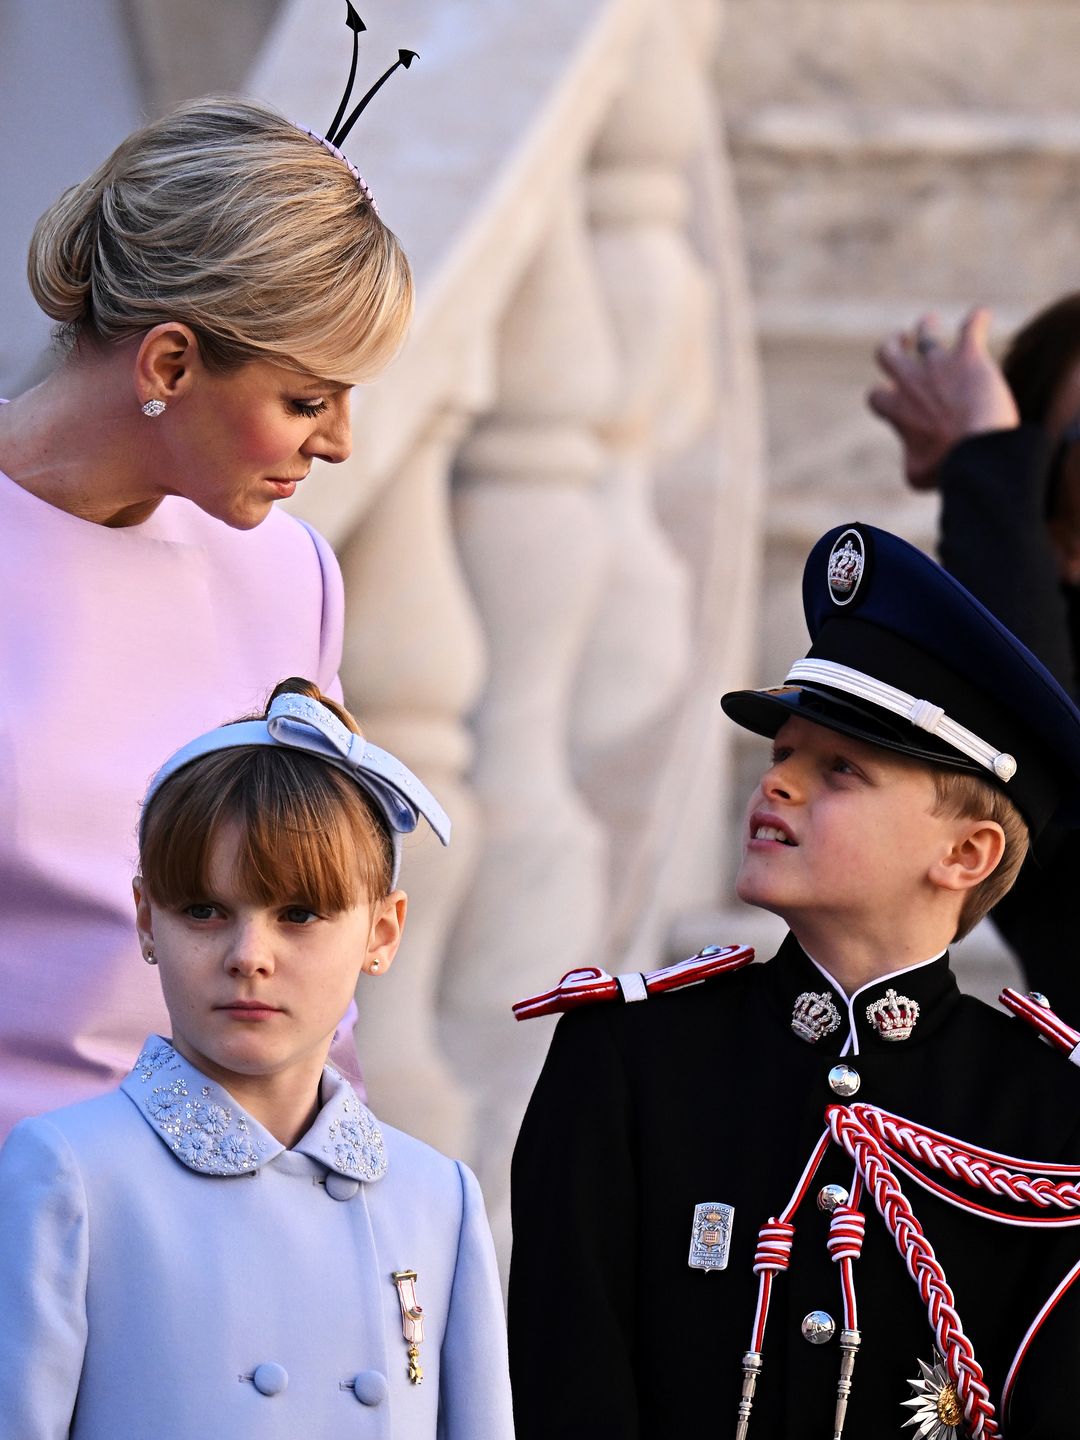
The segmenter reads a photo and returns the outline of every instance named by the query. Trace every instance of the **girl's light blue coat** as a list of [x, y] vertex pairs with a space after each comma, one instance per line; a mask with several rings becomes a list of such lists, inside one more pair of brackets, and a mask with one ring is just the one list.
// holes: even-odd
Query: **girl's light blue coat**
[[[324, 1072], [323, 1107], [310, 1131], [288, 1152], [226, 1093], [156, 1038], [117, 1092], [18, 1125], [0, 1155], [0, 1437], [4, 1440], [248, 1440], [339, 1440], [513, 1440], [501, 1295], [482, 1199], [471, 1171], [400, 1132], [379, 1125], [335, 1071]], [[423, 1384], [411, 1384], [394, 1271], [416, 1270], [416, 1299], [424, 1309]]]

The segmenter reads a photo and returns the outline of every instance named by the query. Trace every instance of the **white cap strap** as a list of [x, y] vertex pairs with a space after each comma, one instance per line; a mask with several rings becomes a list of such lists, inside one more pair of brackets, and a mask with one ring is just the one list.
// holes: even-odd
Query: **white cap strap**
[[1014, 756], [999, 750], [947, 716], [942, 708], [849, 667], [827, 660], [803, 659], [792, 666], [785, 682], [824, 685], [854, 696], [901, 717], [913, 725], [942, 740], [995, 775], [1001, 782], [1008, 782], [1016, 774], [1017, 766]]

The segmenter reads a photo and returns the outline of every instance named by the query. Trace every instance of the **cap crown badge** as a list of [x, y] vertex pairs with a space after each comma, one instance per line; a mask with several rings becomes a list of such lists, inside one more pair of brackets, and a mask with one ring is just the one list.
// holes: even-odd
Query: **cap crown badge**
[[841, 1020], [840, 1014], [831, 997], [827, 993], [803, 992], [795, 1000], [790, 1027], [796, 1035], [808, 1043], [814, 1044], [840, 1027]]
[[890, 988], [883, 997], [866, 1008], [866, 1018], [875, 1028], [882, 1039], [891, 1042], [907, 1040], [915, 1027], [920, 1013], [920, 1007], [918, 1003]]
[[857, 530], [848, 529], [839, 536], [830, 552], [828, 562], [828, 586], [830, 595], [834, 603], [841, 606], [846, 605], [854, 598], [865, 573], [865, 547], [863, 538]]

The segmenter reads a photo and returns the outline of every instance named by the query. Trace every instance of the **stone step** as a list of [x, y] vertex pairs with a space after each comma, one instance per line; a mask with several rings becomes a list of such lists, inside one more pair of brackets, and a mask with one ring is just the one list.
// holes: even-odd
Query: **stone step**
[[1080, 7], [1072, 0], [726, 0], [724, 34], [718, 62], [721, 93], [729, 113], [735, 116], [774, 101], [804, 104], [853, 103], [976, 110], [989, 106], [1020, 111], [1067, 111], [1077, 106], [1076, 56], [1080, 55]]
[[732, 124], [731, 135], [754, 291], [765, 304], [859, 302], [936, 305], [986, 301], [1032, 311], [1056, 293], [1080, 286], [1080, 117], [938, 114], [860, 109], [826, 112], [786, 106], [767, 108]]
[[[840, 345], [854, 348], [869, 358], [884, 336], [910, 327], [926, 307], [915, 283], [908, 295], [874, 299], [803, 296], [759, 296], [755, 303], [756, 334], [775, 348], [784, 344], [807, 347]], [[1031, 306], [999, 302], [992, 298], [990, 304], [993, 316], [992, 339], [997, 348], [1032, 314]], [[949, 334], [957, 328], [971, 306], [968, 298], [936, 302], [932, 308], [944, 333]]]

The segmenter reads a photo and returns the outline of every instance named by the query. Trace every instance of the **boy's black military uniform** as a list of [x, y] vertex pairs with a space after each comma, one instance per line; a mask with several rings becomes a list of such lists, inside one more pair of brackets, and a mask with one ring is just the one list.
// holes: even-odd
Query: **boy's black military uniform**
[[[1021, 1022], [959, 993], [946, 956], [885, 975], [849, 998], [789, 937], [775, 958], [642, 1003], [592, 1004], [562, 1018], [522, 1129], [513, 1168], [515, 1250], [510, 1283], [511, 1362], [518, 1440], [661, 1440], [732, 1435], [758, 1294], [754, 1263], [760, 1225], [783, 1211], [824, 1129], [829, 1104], [862, 1102], [1003, 1155], [1080, 1168], [1080, 1073]], [[809, 558], [804, 595], [814, 648], [781, 689], [725, 696], [725, 707], [741, 723], [771, 735], [789, 713], [933, 763], [990, 777], [1013, 798], [1034, 831], [1080, 793], [1080, 715], [1046, 671], [949, 576], [896, 538], [860, 525], [828, 534]], [[1007, 1415], [1000, 1412], [1001, 1390], [1030, 1324], [1080, 1257], [1080, 1227], [1021, 1228], [955, 1206], [898, 1176], [947, 1279], [1009, 1440], [1074, 1440], [1080, 1433], [1080, 1281], [1052, 1310], [1027, 1350]], [[797, 1214], [790, 1269], [776, 1277], [749, 1440], [828, 1440], [834, 1433], [842, 1312], [839, 1268], [826, 1251], [830, 1217], [816, 1202], [825, 1185], [852, 1188], [854, 1163], [832, 1144]], [[906, 1427], [921, 1366], [939, 1361], [927, 1308], [869, 1194], [862, 1193], [866, 1241], [854, 1268], [861, 1337], [844, 1434], [848, 1440], [889, 1440], [906, 1434], [944, 1440], [966, 1433], [939, 1416]], [[728, 1266], [715, 1274], [688, 1265], [696, 1206], [733, 1207]], [[828, 1034], [798, 1034], [791, 1022], [807, 994], [829, 998], [839, 1022]], [[887, 1039], [868, 1013], [891, 989], [917, 1017], [903, 1037]], [[1018, 1217], [1046, 1213], [922, 1169], [959, 1196]], [[822, 1323], [803, 1323], [823, 1311], [837, 1332], [820, 1344]]]
[[[796, 1037], [789, 1022], [798, 995], [827, 989], [823, 976], [790, 937], [775, 959], [642, 1004], [589, 1006], [562, 1019], [523, 1126], [513, 1171], [515, 1236], [530, 1237], [515, 1253], [510, 1289], [510, 1339], [518, 1440], [666, 1440], [734, 1434], [743, 1353], [748, 1347], [758, 1285], [752, 1267], [759, 1226], [786, 1203], [823, 1129], [825, 1106], [836, 1099], [827, 1078], [847, 1037], [847, 1025], [813, 1045]], [[1080, 1163], [1080, 1074], [1022, 1023], [960, 993], [946, 958], [869, 986], [854, 1004], [860, 1053], [846, 1058], [862, 1079], [857, 1097], [979, 1145], [1019, 1156]], [[1080, 1230], [1032, 1233], [971, 1217], [912, 1186], [905, 1188], [956, 1294], [957, 1307], [996, 1397], [1029, 1322], [1080, 1253]], [[838, 1340], [813, 1346], [800, 1335], [803, 1317], [821, 1309], [841, 1324], [839, 1273], [826, 1251], [829, 1217], [815, 1202], [825, 1183], [851, 1184], [853, 1163], [834, 1146], [797, 1215], [791, 1269], [776, 1279], [749, 1435], [762, 1440], [830, 1438], [839, 1366]], [[855, 1270], [862, 1336], [845, 1433], [854, 1440], [900, 1437], [920, 1359], [933, 1361], [933, 1342], [925, 1307], [873, 1205], [866, 1202], [866, 1243]], [[1023, 1368], [1005, 1436], [1073, 1440], [1080, 1434], [1080, 1292], [1052, 1317]], [[718, 1274], [688, 1268], [694, 1207], [705, 1200], [734, 1206], [729, 1264]], [[898, 1046], [879, 1039], [863, 1012], [891, 986], [921, 1005], [911, 1038]]]

